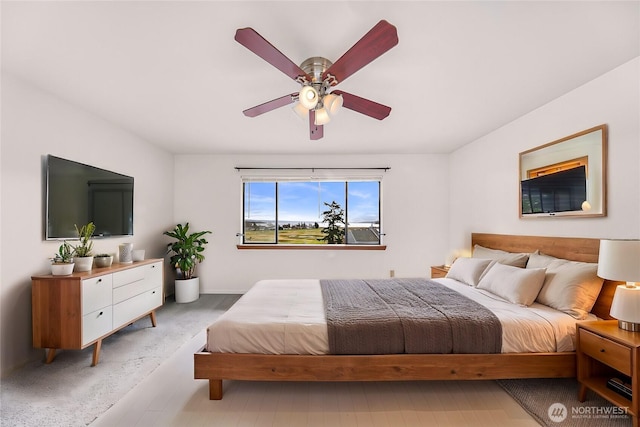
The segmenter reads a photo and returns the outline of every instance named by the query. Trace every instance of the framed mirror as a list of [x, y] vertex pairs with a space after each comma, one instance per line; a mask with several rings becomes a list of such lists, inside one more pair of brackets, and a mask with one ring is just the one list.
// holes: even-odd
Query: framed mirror
[[519, 218], [554, 217], [589, 217], [606, 216], [606, 187], [607, 129], [607, 125], [600, 125], [520, 153], [519, 158]]

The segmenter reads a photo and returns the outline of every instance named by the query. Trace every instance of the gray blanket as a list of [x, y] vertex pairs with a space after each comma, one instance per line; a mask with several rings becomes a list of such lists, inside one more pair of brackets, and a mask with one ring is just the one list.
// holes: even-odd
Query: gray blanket
[[330, 353], [335, 354], [380, 354], [417, 353], [428, 354], [463, 353], [500, 353], [502, 344], [502, 327], [496, 316], [482, 305], [436, 282], [424, 279], [386, 279], [382, 280], [320, 280], [327, 319]]

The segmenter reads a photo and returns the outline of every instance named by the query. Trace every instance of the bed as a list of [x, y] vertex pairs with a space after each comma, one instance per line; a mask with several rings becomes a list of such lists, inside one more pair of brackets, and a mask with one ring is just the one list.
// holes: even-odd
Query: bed
[[[523, 348], [507, 343], [505, 351], [488, 354], [414, 354], [327, 354], [322, 342], [324, 337], [319, 338], [317, 317], [306, 303], [295, 305], [299, 317], [304, 320], [300, 323], [315, 325], [315, 333], [301, 328], [298, 335], [302, 338], [294, 349], [288, 349], [286, 354], [279, 354], [283, 349], [273, 349], [268, 339], [248, 338], [247, 347], [225, 348], [225, 341], [221, 336], [216, 340], [221, 342], [212, 352], [209, 341], [194, 357], [194, 378], [209, 380], [209, 399], [218, 400], [223, 397], [223, 380], [298, 381], [377, 381], [412, 380], [482, 380], [490, 379], [575, 377], [576, 371], [575, 353], [567, 341], [551, 343], [549, 348], [536, 344], [531, 348]], [[585, 263], [598, 262], [599, 239], [581, 238], [564, 238], [473, 233], [471, 237], [472, 247], [480, 246], [485, 248], [515, 253], [529, 253], [538, 252], [547, 256]], [[617, 282], [605, 281], [588, 316], [609, 319], [609, 310]], [[314, 287], [302, 286], [314, 294], [298, 296], [303, 301], [312, 301], [319, 297]], [[575, 319], [562, 327], [575, 331]], [[455, 287], [455, 281], [448, 279], [437, 279]], [[251, 341], [257, 342], [262, 348], [251, 347]], [[288, 326], [295, 330], [296, 324]]]

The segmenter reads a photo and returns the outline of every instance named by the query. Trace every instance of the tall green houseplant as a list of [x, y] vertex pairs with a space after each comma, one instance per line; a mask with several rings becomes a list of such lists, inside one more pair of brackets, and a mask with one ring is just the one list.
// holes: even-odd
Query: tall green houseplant
[[201, 263], [205, 258], [202, 252], [205, 250], [205, 246], [208, 242], [203, 236], [213, 233], [210, 231], [204, 231], [189, 233], [189, 224], [188, 222], [183, 225], [178, 223], [173, 230], [163, 232], [164, 235], [174, 238], [176, 240], [167, 245], [168, 251], [171, 255], [171, 262], [178, 274], [178, 278], [185, 279], [190, 279], [194, 277], [197, 264]]

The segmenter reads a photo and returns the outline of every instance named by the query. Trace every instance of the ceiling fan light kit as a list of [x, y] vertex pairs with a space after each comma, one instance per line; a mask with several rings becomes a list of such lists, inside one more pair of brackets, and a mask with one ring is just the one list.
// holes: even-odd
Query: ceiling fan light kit
[[317, 90], [310, 85], [306, 85], [300, 90], [299, 95], [299, 102], [301, 106], [308, 110], [314, 109], [317, 105], [319, 100], [319, 95]]
[[308, 117], [310, 139], [315, 140], [322, 138], [324, 125], [344, 107], [379, 120], [386, 118], [391, 111], [390, 107], [341, 91], [329, 91], [336, 85], [398, 44], [397, 29], [385, 20], [381, 20], [342, 56], [334, 63], [323, 57], [309, 57], [299, 67], [250, 27], [236, 30], [235, 40], [303, 86], [298, 93], [283, 96], [248, 109], [242, 112], [249, 117], [254, 117], [295, 102], [293, 109], [300, 117]]

